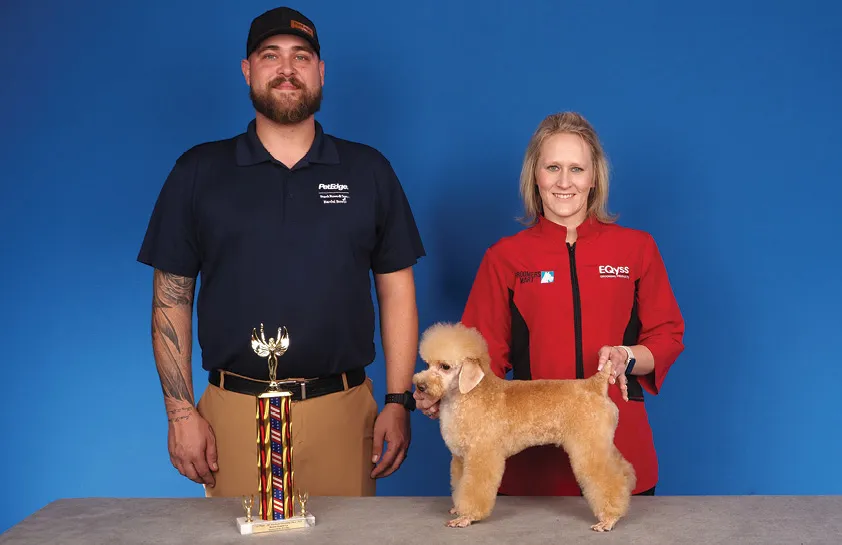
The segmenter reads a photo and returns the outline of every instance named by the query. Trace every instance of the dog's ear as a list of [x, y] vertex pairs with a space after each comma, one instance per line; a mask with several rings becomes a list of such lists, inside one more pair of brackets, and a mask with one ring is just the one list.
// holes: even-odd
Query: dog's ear
[[474, 389], [484, 377], [484, 372], [481, 367], [478, 360], [474, 358], [466, 358], [463, 363], [459, 375], [459, 387], [460, 393], [465, 394]]

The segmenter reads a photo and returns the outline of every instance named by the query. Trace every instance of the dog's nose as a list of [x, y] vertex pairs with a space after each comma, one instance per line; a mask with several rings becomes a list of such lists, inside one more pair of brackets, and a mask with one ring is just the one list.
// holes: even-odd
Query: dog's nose
[[418, 384], [420, 385], [417, 385], [417, 389], [421, 392], [425, 392], [426, 388], [426, 386], [422, 384]]

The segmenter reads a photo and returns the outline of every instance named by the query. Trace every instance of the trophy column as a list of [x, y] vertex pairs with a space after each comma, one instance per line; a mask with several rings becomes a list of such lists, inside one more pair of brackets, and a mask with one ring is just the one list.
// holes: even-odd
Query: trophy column
[[265, 392], [256, 396], [256, 433], [258, 474], [257, 493], [257, 521], [251, 516], [254, 500], [253, 495], [242, 500], [247, 515], [236, 519], [241, 535], [311, 527], [315, 525], [315, 517], [305, 509], [308, 493], [297, 492], [301, 512], [296, 516], [294, 510], [295, 492], [291, 419], [292, 393], [281, 388], [276, 376], [278, 359], [289, 348], [289, 336], [285, 327], [278, 329], [277, 337], [266, 341], [262, 323], [259, 335], [255, 329], [252, 334], [252, 348], [259, 356], [268, 358], [269, 374], [269, 386]]
[[279, 520], [294, 516], [293, 507], [293, 488], [294, 484], [293, 453], [290, 416], [291, 396], [290, 392], [267, 392], [257, 397], [257, 432], [259, 477], [258, 490], [258, 515], [263, 520]]

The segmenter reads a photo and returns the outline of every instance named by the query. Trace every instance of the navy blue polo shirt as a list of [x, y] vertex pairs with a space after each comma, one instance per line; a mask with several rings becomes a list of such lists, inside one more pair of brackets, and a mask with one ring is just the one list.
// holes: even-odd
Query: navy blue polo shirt
[[279, 326], [286, 326], [290, 339], [289, 349], [279, 360], [278, 377], [319, 377], [369, 365], [374, 360], [374, 311], [369, 273], [390, 273], [413, 265], [426, 254], [406, 196], [390, 162], [375, 148], [327, 135], [318, 122], [310, 151], [292, 169], [273, 159], [257, 137], [254, 120], [244, 133], [230, 139], [200, 144], [181, 154], [166, 180], [154, 207], [137, 260], [160, 270], [187, 277], [201, 276], [196, 302], [203, 369], [223, 369], [264, 380], [268, 377], [268, 363], [253, 352], [250, 341], [253, 329], [264, 323], [266, 338], [275, 337]]

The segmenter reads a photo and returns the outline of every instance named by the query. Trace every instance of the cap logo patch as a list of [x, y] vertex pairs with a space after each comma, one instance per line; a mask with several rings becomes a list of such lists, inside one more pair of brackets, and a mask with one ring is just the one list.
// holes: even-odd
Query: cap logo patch
[[295, 28], [296, 29], [301, 30], [308, 34], [312, 37], [314, 37], [314, 31], [308, 26], [295, 20], [291, 20], [290, 23], [291, 28]]

